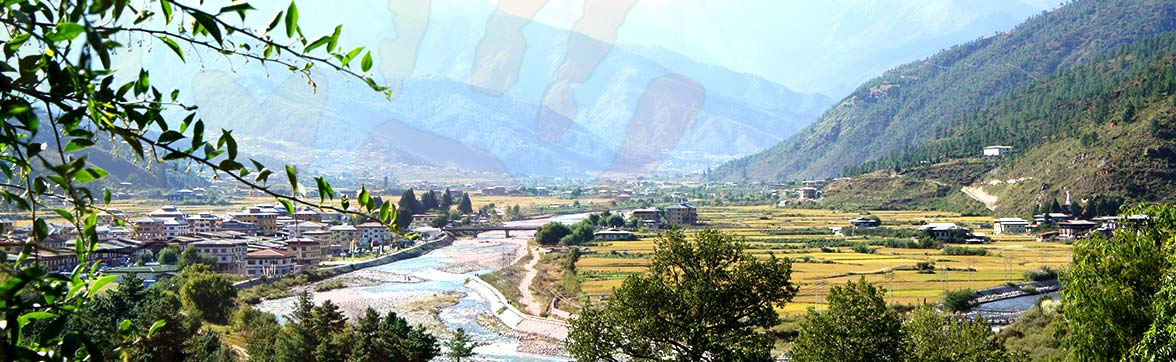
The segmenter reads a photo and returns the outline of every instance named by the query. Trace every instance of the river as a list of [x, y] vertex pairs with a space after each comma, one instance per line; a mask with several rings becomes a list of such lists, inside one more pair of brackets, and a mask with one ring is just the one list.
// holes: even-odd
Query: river
[[[570, 361], [558, 340], [513, 331], [494, 318], [489, 303], [464, 284], [466, 279], [503, 268], [519, 260], [527, 252], [523, 247], [533, 236], [533, 232], [514, 232], [507, 239], [502, 232], [489, 232], [456, 241], [451, 246], [440, 248], [422, 256], [353, 272], [333, 278], [343, 280], [347, 287], [313, 294], [316, 304], [328, 300], [338, 305], [351, 320], [355, 319], [369, 306], [382, 313], [393, 311], [415, 324], [424, 325], [442, 340], [447, 339], [456, 328], [464, 328], [478, 346], [474, 349], [480, 360], [503, 361]], [[261, 302], [256, 308], [278, 315], [280, 319], [289, 314], [296, 298], [284, 298]], [[575, 214], [549, 218], [507, 223], [512, 226], [537, 225], [551, 221], [570, 223], [583, 219], [588, 214]]]

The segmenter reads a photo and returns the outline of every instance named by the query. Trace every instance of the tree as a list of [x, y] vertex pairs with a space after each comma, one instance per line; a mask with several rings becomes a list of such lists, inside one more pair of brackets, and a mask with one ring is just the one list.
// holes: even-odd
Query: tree
[[872, 285], [862, 277], [858, 282], [850, 281], [846, 284], [831, 287], [827, 298], [828, 310], [820, 313], [811, 307], [800, 324], [799, 334], [792, 348], [792, 360], [800, 362], [813, 361], [838, 361], [847, 362], [870, 361], [901, 361], [904, 354], [900, 320], [897, 312], [887, 307], [883, 297], [885, 291]]
[[[1148, 215], [1148, 220], [1123, 223], [1109, 240], [1098, 236], [1076, 240], [1073, 247], [1073, 257], [1066, 287], [1062, 292], [1062, 308], [1066, 321], [1067, 334], [1062, 342], [1072, 351], [1076, 360], [1120, 360], [1129, 354], [1137, 356], [1152, 356], [1161, 351], [1150, 348], [1171, 344], [1171, 301], [1165, 298], [1173, 287], [1173, 262], [1176, 258], [1176, 240], [1172, 237], [1176, 232], [1176, 207], [1164, 205], [1144, 205], [1125, 210], [1125, 215]], [[1149, 337], [1148, 343], [1142, 343], [1145, 335]]]
[[955, 361], [998, 362], [1008, 360], [1003, 346], [997, 339], [987, 322], [981, 319], [964, 318], [960, 319], [948, 316], [928, 307], [922, 307], [914, 310], [907, 321], [902, 326], [906, 351], [905, 361], [916, 362], [951, 362]]
[[745, 244], [733, 235], [713, 230], [701, 230], [691, 242], [680, 229], [672, 229], [657, 237], [649, 271], [629, 276], [604, 304], [588, 304], [572, 322], [567, 343], [568, 350], [575, 359], [589, 361], [650, 360], [705, 361], [770, 361], [773, 338], [765, 331], [781, 322], [774, 308], [781, 307], [795, 296], [798, 288], [791, 283], [791, 261], [774, 257], [760, 258], [744, 253]]
[[474, 356], [473, 350], [476, 346], [467, 335], [463, 328], [459, 328], [455, 331], [454, 335], [445, 345], [448, 350], [446, 356], [451, 358], [457, 362], [460, 362], [462, 359]]
[[469, 214], [473, 213], [473, 209], [471, 200], [468, 192], [462, 194], [463, 195], [458, 207], [458, 210], [463, 214]]
[[438, 202], [439, 209], [447, 210], [453, 206], [454, 204], [453, 196], [447, 187], [442, 194]]
[[[284, 167], [288, 188], [272, 188], [266, 182], [272, 174], [284, 172], [240, 156], [232, 130], [208, 131], [187, 97], [151, 81], [152, 70], [171, 71], [182, 62], [224, 57], [232, 64], [276, 65], [309, 78], [315, 68], [327, 68], [364, 81], [369, 87], [390, 97], [392, 91], [369, 76], [374, 64], [370, 50], [339, 47], [341, 26], [328, 35], [303, 34], [293, 2], [285, 11], [260, 17], [271, 20], [268, 27], [257, 27], [256, 8], [240, 1], [219, 8], [171, 0], [132, 3], [127, 1], [66, 1], [29, 0], [4, 2], [0, 7], [0, 60], [0, 154], [6, 179], [0, 190], [5, 205], [29, 222], [31, 232], [0, 288], [9, 324], [2, 330], [7, 338], [0, 338], [0, 350], [9, 359], [58, 358], [88, 358], [113, 349], [134, 350], [154, 339], [128, 335], [125, 343], [101, 345], [77, 342], [87, 338], [88, 330], [49, 329], [58, 335], [42, 334], [35, 343], [22, 330], [32, 322], [56, 326], [84, 309], [99, 288], [114, 278], [91, 275], [97, 260], [90, 253], [98, 242], [96, 227], [97, 205], [110, 203], [111, 192], [101, 187], [111, 174], [90, 160], [114, 158], [134, 163], [168, 163], [184, 168], [204, 170], [277, 199], [291, 211], [296, 203], [351, 214], [376, 216], [378, 211], [365, 204], [352, 212], [345, 197], [336, 201], [328, 181], [315, 177], [320, 200], [307, 200], [294, 166]], [[44, 267], [28, 261], [48, 235], [48, 215], [75, 226], [78, 259], [87, 263], [61, 278], [51, 275]], [[124, 64], [113, 67], [110, 55], [146, 50], [149, 46], [172, 51], [176, 64], [158, 63], [147, 68]], [[148, 328], [131, 328], [142, 337]], [[389, 224], [390, 217], [377, 219]]]
[[420, 203], [423, 210], [433, 210], [439, 208], [439, 203], [436, 195], [433, 190], [430, 190], [425, 193], [421, 195]]
[[166, 265], [176, 265], [179, 261], [179, 254], [178, 249], [173, 246], [168, 246], [160, 251], [157, 259], [161, 264]]
[[411, 189], [404, 192], [404, 193], [398, 202], [395, 223], [398, 228], [402, 229], [406, 229], [412, 224], [412, 216], [416, 214], [413, 211], [416, 200], [414, 196], [411, 196]]
[[560, 239], [572, 233], [571, 229], [565, 224], [557, 222], [550, 222], [539, 227], [534, 234], [536, 241], [543, 245], [555, 245], [559, 243]]
[[617, 228], [625, 226], [625, 220], [623, 216], [619, 214], [615, 214], [610, 216], [607, 220], [607, 226]]
[[1129, 100], [1123, 111], [1121, 115], [1121, 123], [1129, 123], [1133, 121], [1135, 117], [1136, 113], [1136, 109], [1134, 104]]
[[411, 188], [404, 191], [401, 196], [398, 206], [400, 206], [399, 210], [402, 212], [406, 210], [413, 214], [419, 214], [427, 211], [422, 206], [413, 190]]
[[156, 261], [153, 255], [150, 250], [144, 250], [143, 252], [139, 253], [136, 259], [136, 264], [140, 266], [145, 265], [148, 263]]
[[954, 312], [966, 312], [971, 310], [973, 300], [975, 299], [973, 290], [967, 289], [959, 289], [945, 292], [944, 297], [944, 307], [948, 310]]
[[200, 253], [197, 248], [189, 246], [181, 253], [178, 259], [178, 265], [181, 269], [185, 269], [190, 266], [196, 264], [203, 264], [211, 267], [215, 267], [217, 263], [215, 256], [204, 253]]
[[435, 228], [439, 228], [443, 227], [449, 223], [449, 217], [448, 213], [440, 213], [430, 221], [430, 226]]
[[237, 294], [237, 290], [225, 275], [213, 272], [210, 268], [203, 265], [186, 267], [180, 274], [180, 296], [184, 307], [193, 310], [199, 311], [205, 320], [218, 323], [225, 323], [235, 304]]

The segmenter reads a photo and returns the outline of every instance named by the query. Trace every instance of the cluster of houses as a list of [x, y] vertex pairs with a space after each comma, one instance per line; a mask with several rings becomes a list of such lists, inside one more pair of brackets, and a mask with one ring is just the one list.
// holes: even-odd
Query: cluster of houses
[[[283, 275], [317, 265], [325, 256], [340, 255], [408, 242], [397, 238], [390, 228], [375, 222], [351, 224], [349, 219], [338, 213], [322, 213], [306, 207], [290, 214], [283, 206], [257, 205], [238, 212], [232, 212], [222, 216], [208, 213], [190, 214], [174, 206], [165, 206], [136, 218], [117, 210], [99, 213], [97, 229], [99, 244], [92, 256], [110, 268], [132, 264], [140, 254], [158, 255], [161, 250], [172, 245], [182, 251], [191, 248], [215, 258], [217, 271], [254, 277]], [[73, 225], [52, 225], [48, 237], [35, 252], [34, 261], [55, 271], [67, 271], [77, 265], [77, 258], [73, 252], [76, 233]], [[7, 233], [0, 237], [4, 251], [12, 255], [20, 251], [29, 232], [28, 228], [18, 228], [6, 220], [3, 229]]]

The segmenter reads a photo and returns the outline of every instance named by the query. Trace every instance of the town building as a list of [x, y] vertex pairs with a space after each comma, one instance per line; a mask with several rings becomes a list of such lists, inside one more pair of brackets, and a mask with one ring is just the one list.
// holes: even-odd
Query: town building
[[996, 145], [984, 147], [982, 151], [982, 155], [986, 157], [997, 157], [1005, 155], [1013, 152], [1014, 148], [1010, 146]]
[[947, 242], [961, 242], [965, 240], [969, 232], [969, 229], [961, 227], [953, 223], [930, 223], [919, 227], [919, 230], [927, 232], [932, 238]]
[[812, 187], [804, 187], [799, 189], [798, 193], [799, 199], [804, 200], [813, 200], [819, 198], [820, 194], [819, 189]]
[[620, 230], [613, 228], [608, 229], [600, 231], [594, 233], [595, 240], [602, 241], [634, 240], [636, 239], [633, 233], [628, 231]]
[[1099, 225], [1095, 222], [1084, 220], [1068, 220], [1057, 223], [1059, 233], [1058, 238], [1062, 240], [1072, 240], [1084, 237]]
[[322, 214], [318, 212], [308, 208], [304, 208], [293, 215], [294, 219], [300, 222], [310, 222], [321, 223], [323, 222], [323, 218]]
[[147, 217], [138, 219], [132, 221], [136, 237], [143, 240], [166, 240], [164, 222], [166, 220], [148, 217]]
[[697, 207], [684, 203], [666, 207], [665, 214], [666, 223], [671, 226], [688, 225], [693, 225], [697, 224]]
[[287, 250], [294, 254], [294, 262], [299, 265], [317, 265], [321, 261], [322, 255], [322, 248], [320, 242], [314, 239], [308, 238], [295, 238], [286, 240]]
[[262, 249], [245, 254], [244, 258], [245, 262], [246, 275], [252, 277], [269, 277], [285, 275], [295, 270], [294, 254], [289, 252], [272, 249]]
[[356, 243], [359, 239], [359, 232], [357, 228], [351, 225], [344, 224], [333, 226], [328, 229], [331, 233], [331, 243], [341, 248], [340, 252], [344, 250], [350, 251], [355, 249]]
[[[247, 209], [243, 212], [231, 213], [229, 215], [232, 219], [253, 224], [258, 234], [263, 235], [276, 235], [278, 231], [278, 226], [277, 222], [279, 215], [279, 211], [275, 208], [271, 206], [255, 206]], [[282, 210], [281, 215], [286, 213]]]
[[216, 257], [217, 266], [217, 270], [224, 273], [243, 274], [243, 260], [248, 251], [248, 241], [241, 239], [221, 239], [217, 240], [204, 240], [190, 243], [186, 246], [196, 248], [197, 252], [211, 255]]
[[164, 227], [164, 238], [171, 238], [190, 234], [188, 222], [184, 219], [180, 218], [165, 218], [163, 223]]
[[430, 226], [431, 221], [439, 215], [435, 213], [424, 213], [422, 214], [414, 214], [412, 217], [412, 221], [411, 225], [414, 227], [419, 227]]
[[1000, 218], [993, 221], [993, 230], [994, 234], [1022, 234], [1027, 232], [1027, 229], [1030, 223], [1024, 219], [1018, 218]]
[[216, 230], [218, 232], [232, 232], [239, 233], [243, 235], [257, 235], [256, 225], [252, 223], [242, 221], [229, 218], [231, 219], [223, 219], [219, 221]]
[[375, 222], [369, 222], [356, 226], [359, 232], [359, 242], [366, 247], [371, 247], [390, 244], [392, 240], [392, 231], [385, 225]]
[[219, 217], [209, 213], [201, 213], [197, 215], [189, 217], [185, 220], [189, 223], [190, 232], [194, 233], [209, 233], [218, 231], [219, 226], [221, 219]]
[[881, 225], [881, 220], [874, 218], [870, 218], [861, 217], [849, 220], [849, 223], [855, 227], [873, 228], [877, 227]]
[[642, 209], [637, 209], [632, 211], [631, 216], [639, 219], [643, 221], [647, 221], [660, 222], [662, 219], [662, 211], [658, 209], [654, 208], [646, 208]]

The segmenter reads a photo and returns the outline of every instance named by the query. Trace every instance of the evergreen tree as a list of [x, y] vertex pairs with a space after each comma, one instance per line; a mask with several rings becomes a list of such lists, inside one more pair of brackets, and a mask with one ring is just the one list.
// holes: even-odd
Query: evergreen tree
[[474, 356], [473, 350], [476, 345], [471, 340], [463, 328], [458, 328], [455, 332], [454, 337], [444, 344], [448, 350], [446, 356], [450, 357], [456, 362], [461, 362], [462, 359]]
[[447, 210], [454, 205], [454, 201], [450, 189], [446, 188], [441, 197], [439, 201], [439, 208], [444, 209], [442, 210]]
[[424, 210], [434, 210], [439, 208], [439, 203], [436, 195], [433, 190], [430, 190], [425, 193], [421, 195], [420, 200], [421, 208]]
[[397, 206], [397, 213], [395, 221], [396, 226], [401, 230], [406, 230], [411, 224], [413, 215], [415, 214], [413, 210], [414, 204], [417, 204], [415, 197], [410, 196], [411, 190], [408, 190], [400, 199]]
[[418, 214], [422, 213], [427, 210], [422, 208], [422, 206], [414, 192], [411, 188], [406, 190], [405, 190], [400, 199], [399, 205], [402, 205], [400, 210], [408, 209], [412, 214]]
[[1128, 123], [1134, 120], [1136, 113], [1136, 109], [1133, 102], [1129, 101], [1125, 107], [1122, 114], [1121, 119], [1122, 123]]
[[472, 203], [469, 197], [469, 193], [467, 192], [462, 194], [463, 195], [459, 205], [458, 210], [463, 214], [469, 214], [473, 213]]

